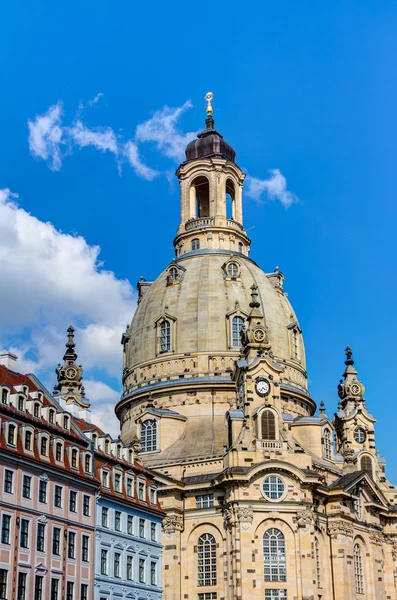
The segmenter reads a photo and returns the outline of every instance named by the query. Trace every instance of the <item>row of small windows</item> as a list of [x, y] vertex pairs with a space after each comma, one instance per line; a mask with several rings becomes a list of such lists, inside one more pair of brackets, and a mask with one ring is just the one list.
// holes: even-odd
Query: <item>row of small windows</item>
[[[62, 592], [62, 581], [58, 578], [50, 578], [50, 595], [45, 595], [45, 576], [38, 575], [34, 575], [34, 600], [43, 600], [48, 597], [51, 600], [61, 600]], [[18, 588], [17, 596], [18, 600], [24, 600], [27, 596], [27, 588], [28, 574], [23, 572], [18, 572]], [[0, 569], [0, 599], [8, 599], [7, 590], [8, 571], [4, 569]], [[75, 596], [75, 589], [77, 586], [74, 582], [66, 581], [66, 593], [65, 600], [74, 600]], [[88, 600], [89, 585], [81, 582], [79, 600]]]
[[[150, 530], [147, 529], [149, 521], [143, 518], [135, 518], [134, 515], [128, 514], [124, 514], [120, 511], [115, 510], [114, 513], [113, 529], [119, 532], [123, 532], [129, 535], [133, 535], [138, 536], [143, 539], [149, 539], [155, 543], [158, 539], [158, 525], [154, 522], [150, 522]], [[110, 529], [109, 507], [102, 507], [101, 518], [101, 524], [103, 528]]]
[[[50, 436], [41, 432], [37, 437], [38, 439], [38, 447], [41, 457], [49, 458], [50, 454]], [[6, 440], [8, 445], [15, 448], [17, 447], [17, 442], [18, 426], [11, 422], [5, 423], [6, 435]], [[21, 427], [23, 449], [28, 452], [33, 452], [34, 430]], [[62, 463], [64, 462], [64, 442], [54, 439], [52, 445], [55, 461]], [[75, 448], [69, 448], [69, 454], [70, 466], [74, 469], [79, 469], [79, 450]], [[87, 474], [92, 472], [92, 456], [88, 453], [84, 453], [84, 470]]]
[[[115, 472], [113, 479], [113, 488], [116, 493], [123, 494], [123, 474]], [[125, 477], [125, 485], [127, 496], [134, 497], [135, 484], [135, 480], [127, 474]], [[139, 501], [146, 502], [146, 483], [138, 480], [136, 484], [137, 493]], [[110, 489], [110, 473], [106, 470], [102, 470], [102, 483], [103, 487]], [[156, 491], [154, 487], [149, 487], [149, 496], [151, 504], [156, 504]]]
[[[22, 486], [22, 497], [26, 499], [32, 499], [33, 490], [32, 492], [33, 477], [27, 475], [23, 475]], [[8, 469], [4, 469], [4, 492], [10, 494], [14, 494], [14, 472]], [[38, 497], [38, 502], [44, 504], [48, 504], [48, 481], [41, 479], [39, 480]], [[54, 487], [53, 502], [53, 506], [57, 508], [63, 508], [63, 500], [64, 490], [63, 486], [55, 484]], [[69, 510], [76, 513], [79, 499], [79, 495], [77, 491], [69, 490]], [[90, 509], [91, 497], [82, 493], [82, 505], [81, 507], [83, 515], [89, 517], [91, 508]]]
[[[16, 404], [14, 401], [13, 403], [18, 411], [23, 412], [27, 411], [26, 403], [28, 402], [33, 404], [32, 416], [40, 420], [43, 416], [47, 417], [49, 423], [61, 426], [66, 430], [70, 430], [70, 417], [57, 412], [54, 408], [42, 407], [42, 396], [39, 394], [37, 398], [38, 401], [27, 400], [24, 396], [20, 395], [17, 397]], [[3, 405], [10, 405], [11, 392], [3, 386], [1, 394], [1, 401]]]
[[[135, 575], [134, 562], [134, 556], [130, 555], [126, 555], [124, 569], [122, 567], [122, 557], [121, 553], [115, 552], [113, 558], [113, 570], [112, 574], [114, 578], [122, 578], [122, 572], [126, 573], [124, 579], [131, 581], [137, 580], [140, 583], [145, 583], [154, 586], [158, 586], [157, 579], [157, 561], [149, 561], [143, 558], [138, 558], [136, 566], [137, 568], [137, 578]], [[101, 564], [100, 569], [101, 575], [105, 576], [109, 575], [109, 550], [105, 549], [101, 549]]]
[[[21, 518], [19, 524], [19, 547], [26, 549], [30, 548], [30, 535], [31, 521], [25, 518]], [[10, 545], [11, 541], [11, 515], [3, 513], [1, 523], [1, 543], [5, 545]], [[47, 524], [38, 522], [36, 530], [36, 551], [46, 553], [46, 532]], [[61, 556], [62, 544], [62, 529], [59, 527], [52, 527], [52, 555], [57, 556]], [[76, 559], [76, 547], [77, 533], [70, 530], [67, 534], [67, 556], [71, 559]], [[82, 562], [89, 562], [89, 554], [90, 536], [82, 534], [81, 537], [81, 558]]]

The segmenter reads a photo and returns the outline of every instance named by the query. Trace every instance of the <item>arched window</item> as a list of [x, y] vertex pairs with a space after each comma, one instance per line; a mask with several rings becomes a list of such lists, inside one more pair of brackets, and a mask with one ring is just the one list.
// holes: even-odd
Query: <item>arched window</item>
[[169, 270], [169, 280], [172, 281], [176, 281], [178, 278], [178, 269], [175, 267], [171, 267]]
[[119, 445], [121, 444], [117, 445], [117, 458], [120, 459], [121, 459], [121, 445]]
[[238, 245], [238, 251], [241, 253], [243, 253], [243, 246], [242, 242], [239, 242]]
[[279, 529], [271, 528], [266, 531], [263, 538], [264, 560], [264, 577], [266, 582], [286, 582], [286, 560], [285, 539], [283, 534]]
[[25, 433], [25, 450], [29, 450], [28, 451], [32, 450], [32, 432], [28, 430]]
[[298, 333], [295, 327], [292, 332], [292, 338], [293, 354], [293, 358], [297, 360], [298, 360], [299, 356], [298, 349]]
[[141, 426], [141, 451], [146, 452], [155, 451], [157, 448], [157, 423], [155, 419], [150, 419], [143, 422]]
[[68, 416], [64, 416], [63, 423], [64, 428], [67, 429], [69, 428], [69, 418]]
[[2, 391], [2, 404], [8, 404], [8, 390], [3, 388]]
[[170, 351], [171, 347], [171, 325], [169, 320], [165, 320], [161, 322], [160, 329], [160, 351], [161, 353], [165, 352]]
[[357, 542], [354, 546], [354, 570], [355, 578], [356, 594], [364, 594], [364, 582], [363, 573], [362, 558], [362, 554], [360, 545]]
[[314, 542], [315, 558], [316, 578], [317, 583], [317, 587], [321, 587], [321, 568], [320, 555], [319, 542], [317, 538], [316, 537]]
[[50, 410], [49, 413], [49, 423], [54, 423], [54, 418], [55, 412], [54, 410]]
[[239, 274], [239, 269], [237, 264], [233, 262], [231, 262], [227, 264], [226, 270], [229, 277], [233, 278], [237, 278]]
[[[209, 217], [210, 208], [209, 195], [209, 182], [207, 178], [203, 176], [199, 176], [192, 182], [191, 189], [191, 210], [194, 210], [196, 217], [200, 218], [205, 217]], [[195, 206], [192, 206], [194, 202]]]
[[323, 447], [323, 454], [324, 458], [331, 460], [332, 458], [332, 444], [331, 433], [329, 429], [324, 430]]
[[366, 471], [372, 478], [373, 472], [372, 465], [372, 461], [370, 457], [368, 456], [363, 456], [361, 459], [361, 470]]
[[98, 447], [98, 438], [97, 434], [93, 434], [92, 437], [93, 444], [95, 449], [99, 448]]
[[197, 547], [198, 565], [198, 586], [213, 586], [217, 584], [216, 561], [216, 542], [213, 535], [207, 533], [200, 536]]
[[194, 238], [196, 239], [193, 239], [191, 244], [192, 250], [196, 250], [200, 249], [200, 240], [198, 238]]
[[59, 441], [57, 444], [56, 442], [56, 461], [60, 462], [62, 459], [62, 445]]
[[235, 188], [233, 183], [229, 178], [226, 182], [226, 217], [228, 218], [235, 219]]
[[235, 347], [240, 347], [241, 345], [241, 338], [240, 333], [242, 329], [244, 326], [244, 319], [240, 316], [235, 316], [232, 320], [232, 346]]
[[34, 403], [34, 417], [36, 418], [40, 418], [40, 404], [38, 403]]
[[8, 428], [8, 444], [14, 446], [16, 445], [16, 426], [12, 424], [10, 424]]
[[108, 454], [109, 454], [110, 447], [110, 443], [109, 440], [106, 440], [105, 443], [105, 453]]
[[275, 440], [277, 436], [276, 435], [276, 420], [275, 413], [271, 410], [263, 410], [261, 414], [261, 440]]

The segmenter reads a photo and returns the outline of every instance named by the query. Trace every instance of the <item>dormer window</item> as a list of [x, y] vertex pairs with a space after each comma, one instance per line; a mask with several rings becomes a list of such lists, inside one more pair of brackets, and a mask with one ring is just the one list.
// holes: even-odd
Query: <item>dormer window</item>
[[107, 471], [103, 471], [102, 474], [102, 485], [107, 488], [109, 488], [109, 474]]
[[78, 466], [78, 450], [74, 448], [73, 448], [71, 452], [71, 464], [72, 468], [77, 468]]
[[144, 421], [141, 425], [141, 448], [142, 452], [152, 452], [157, 450], [157, 421], [153, 419], [149, 419]]
[[109, 454], [110, 450], [110, 444], [109, 440], [106, 440], [105, 443], [105, 453], [108, 454]]
[[35, 418], [39, 418], [40, 404], [38, 403], [34, 403], [34, 416]]
[[91, 471], [91, 456], [88, 454], [86, 454], [85, 457], [85, 471], [86, 473], [90, 473]]
[[145, 484], [142, 482], [138, 482], [138, 498], [140, 501], [144, 501], [145, 499]]
[[48, 452], [48, 440], [46, 437], [42, 437], [41, 439], [40, 448], [40, 452], [42, 456], [47, 456]]
[[117, 445], [117, 458], [120, 459], [121, 459], [121, 445]]
[[116, 492], [120, 493], [121, 491], [121, 475], [118, 473], [117, 472], [114, 476], [114, 488]]
[[32, 433], [30, 430], [26, 430], [25, 435], [25, 441], [24, 446], [25, 450], [30, 451], [32, 450]]
[[49, 423], [53, 424], [54, 422], [55, 415], [55, 411], [51, 409], [49, 412]]
[[63, 421], [63, 425], [64, 429], [69, 429], [69, 418], [68, 416], [64, 416]]
[[134, 450], [130, 449], [128, 451], [128, 461], [131, 465], [133, 462], [133, 451]]
[[171, 267], [169, 271], [169, 277], [170, 281], [174, 281], [178, 279], [178, 269], [175, 267]]
[[16, 426], [12, 424], [9, 424], [8, 429], [8, 444], [12, 446], [16, 446]]
[[24, 398], [23, 396], [19, 396], [18, 399], [18, 410], [20, 411], [24, 411]]
[[3, 388], [2, 390], [2, 394], [1, 399], [3, 405], [7, 405], [8, 403], [8, 390]]
[[238, 265], [234, 262], [229, 262], [227, 265], [226, 269], [227, 273], [230, 278], [235, 279], [237, 278], [239, 274], [239, 270]]
[[56, 445], [56, 453], [55, 451], [56, 457], [56, 461], [61, 462], [62, 460], [62, 444], [61, 442], [57, 442]]
[[98, 438], [97, 434], [94, 433], [92, 436], [92, 439], [95, 450], [96, 449], [98, 448]]
[[26, 395], [28, 395], [28, 389], [25, 385], [23, 388], [23, 393]]

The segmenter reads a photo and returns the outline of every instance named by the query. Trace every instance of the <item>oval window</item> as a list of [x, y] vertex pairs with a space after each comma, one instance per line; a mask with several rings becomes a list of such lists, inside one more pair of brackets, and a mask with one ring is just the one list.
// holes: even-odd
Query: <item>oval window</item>
[[355, 436], [355, 441], [359, 443], [364, 443], [366, 439], [366, 433], [364, 429], [360, 428], [359, 428], [355, 431], [354, 438]]
[[238, 276], [239, 272], [239, 271], [238, 267], [236, 263], [229, 263], [227, 266], [227, 272], [230, 277], [235, 278]]

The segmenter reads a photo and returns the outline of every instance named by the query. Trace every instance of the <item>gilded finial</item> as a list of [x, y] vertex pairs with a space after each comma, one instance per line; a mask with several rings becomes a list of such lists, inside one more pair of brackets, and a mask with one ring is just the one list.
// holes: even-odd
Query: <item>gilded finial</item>
[[205, 100], [207, 101], [207, 105], [206, 110], [208, 116], [212, 116], [213, 110], [213, 108], [211, 102], [214, 96], [215, 95], [211, 92], [208, 92], [205, 96]]

